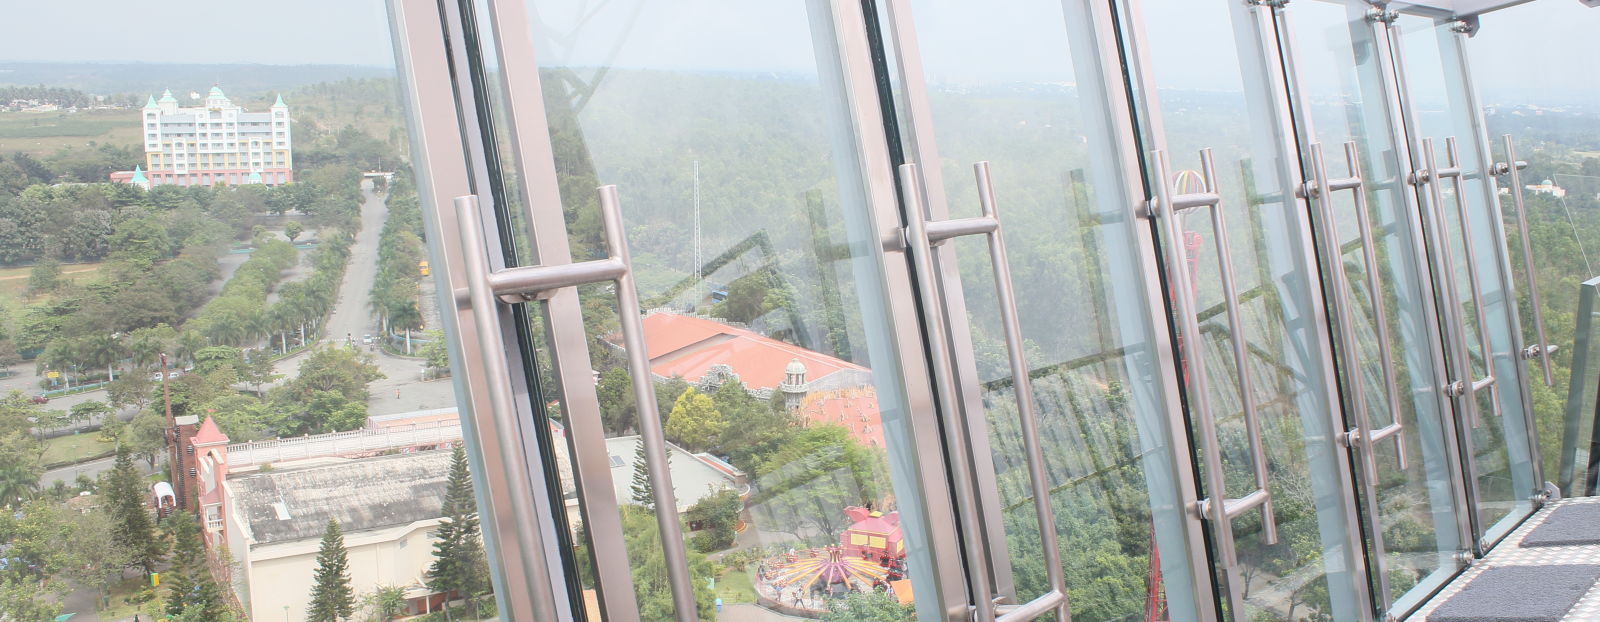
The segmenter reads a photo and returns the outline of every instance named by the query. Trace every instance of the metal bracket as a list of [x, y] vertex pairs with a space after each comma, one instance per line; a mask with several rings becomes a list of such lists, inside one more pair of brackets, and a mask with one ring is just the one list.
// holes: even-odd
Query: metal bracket
[[1458, 550], [1454, 556], [1455, 560], [1459, 565], [1469, 568], [1475, 564], [1477, 559], [1476, 555], [1471, 550]]
[[1288, 5], [1291, 0], [1247, 0], [1247, 4], [1254, 6], [1262, 6], [1274, 8], [1282, 8]]
[[1551, 501], [1559, 500], [1562, 498], [1560, 488], [1553, 482], [1545, 481], [1540, 490], [1535, 493], [1533, 499], [1537, 504], [1542, 505]]
[[1458, 380], [1445, 385], [1444, 390], [1445, 395], [1452, 397], [1458, 397], [1464, 394], [1466, 390], [1466, 382]]
[[1525, 347], [1520, 353], [1520, 357], [1524, 360], [1531, 360], [1540, 357], [1545, 354], [1553, 354], [1559, 349], [1559, 345], [1549, 344], [1535, 344]]
[[1375, 6], [1367, 12], [1366, 19], [1370, 22], [1388, 24], [1394, 23], [1400, 15], [1398, 11], [1391, 10], [1377, 6]]
[[1477, 15], [1458, 18], [1452, 28], [1453, 32], [1466, 35], [1471, 38], [1476, 35], [1480, 28], [1480, 23]]

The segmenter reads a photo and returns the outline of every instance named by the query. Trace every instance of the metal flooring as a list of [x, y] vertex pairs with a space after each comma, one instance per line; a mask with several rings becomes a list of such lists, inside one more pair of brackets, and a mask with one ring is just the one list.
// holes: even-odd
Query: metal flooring
[[[1491, 568], [1513, 566], [1576, 564], [1600, 564], [1600, 544], [1566, 546], [1522, 547], [1522, 543], [1529, 533], [1545, 523], [1555, 509], [1572, 504], [1600, 504], [1600, 496], [1557, 500], [1547, 504], [1509, 535], [1484, 558], [1465, 571], [1406, 620], [1412, 622], [1425, 622], [1431, 613], [1465, 588], [1471, 580]], [[1565, 616], [1562, 622], [1600, 622], [1600, 583], [1596, 583]], [[1529, 594], [1528, 599], [1536, 599], [1537, 595]]]

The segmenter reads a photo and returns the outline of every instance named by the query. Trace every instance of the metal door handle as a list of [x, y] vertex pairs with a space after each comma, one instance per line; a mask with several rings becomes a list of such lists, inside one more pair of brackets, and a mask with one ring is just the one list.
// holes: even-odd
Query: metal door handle
[[1518, 160], [1512, 135], [1508, 134], [1502, 136], [1507, 162], [1494, 164], [1493, 174], [1507, 176], [1515, 210], [1528, 286], [1537, 342], [1520, 352], [1523, 360], [1540, 357], [1546, 384], [1554, 387], [1549, 355], [1557, 348], [1548, 342], [1543, 321], [1542, 307], [1531, 250], [1520, 171], [1527, 166], [1526, 162]]
[[1455, 377], [1443, 390], [1449, 397], [1468, 397], [1462, 401], [1471, 427], [1478, 428], [1482, 424], [1475, 395], [1479, 385], [1474, 379], [1464, 323], [1460, 307], [1460, 297], [1453, 264], [1453, 249], [1448, 232], [1443, 203], [1442, 178], [1460, 175], [1460, 168], [1439, 169], [1433, 138], [1422, 139], [1424, 169], [1413, 174], [1411, 179], [1418, 184], [1427, 184], [1429, 191], [1429, 210], [1440, 253], [1438, 271], [1444, 283], [1450, 309], [1446, 311], [1448, 321], [1453, 324], [1452, 337], [1457, 354], [1454, 358]]
[[[482, 326], [499, 326], [493, 301], [510, 304], [537, 300], [559, 289], [600, 282], [614, 283], [619, 318], [649, 477], [652, 485], [658, 525], [674, 606], [679, 620], [696, 620], [696, 605], [687, 560], [668, 463], [667, 450], [652, 383], [635, 285], [615, 185], [598, 187], [604, 234], [609, 256], [604, 259], [564, 264], [517, 267], [491, 271], [488, 262], [476, 195], [455, 198], [462, 238], [467, 251], [468, 291], [473, 303], [473, 313]], [[501, 369], [501, 375], [492, 379], [491, 396], [502, 396], [491, 401], [497, 418], [514, 419], [516, 415], [511, 393], [509, 373], [505, 373], [504, 345], [499, 343], [498, 331], [479, 330], [484, 362], [488, 370]], [[627, 559], [595, 559], [599, 565], [621, 564], [626, 572]], [[517, 444], [516, 437], [501, 434], [499, 442]], [[601, 416], [597, 413], [572, 413], [568, 416]], [[508, 447], [520, 453], [521, 447]]]
[[[1335, 284], [1333, 297], [1346, 366], [1350, 371], [1350, 391], [1356, 412], [1356, 427], [1344, 434], [1347, 445], [1360, 448], [1363, 455], [1363, 467], [1370, 485], [1375, 486], [1379, 483], [1374, 444], [1391, 436], [1395, 439], [1399, 468], [1405, 470], [1407, 466], [1404, 426], [1401, 420], [1386, 311], [1383, 301], [1371, 223], [1356, 143], [1351, 141], [1344, 144], [1344, 152], [1350, 177], [1330, 180], [1322, 144], [1314, 143], [1311, 147], [1312, 181], [1305, 194], [1316, 200], [1324, 207], [1320, 223], [1329, 251], [1329, 261]], [[1355, 310], [1348, 297], [1353, 288], [1343, 262], [1342, 238], [1331, 201], [1333, 193], [1342, 190], [1353, 190], [1360, 243], [1367, 275], [1369, 297], [1374, 313], [1374, 325], [1392, 424], [1380, 430], [1373, 430], [1371, 410], [1365, 394], [1359, 348], [1354, 329]]]
[[[1014, 392], [1035, 510], [1040, 526], [1041, 545], [1050, 591], [1026, 603], [1000, 613], [995, 620], [1027, 620], [1055, 608], [1068, 621], [1066, 590], [1050, 498], [1049, 483], [1041, 447], [1031, 383], [1017, 312], [1015, 295], [988, 161], [973, 165], [982, 216], [935, 221], [927, 219], [919, 201], [913, 204], [916, 209], [907, 215], [905, 235], [916, 272], [923, 283], [924, 299], [929, 305], [927, 312], [950, 322], [942, 288], [935, 293], [933, 248], [951, 239], [972, 235], [983, 235], [987, 241]], [[908, 197], [920, 190], [921, 180], [917, 164], [900, 165], [901, 178], [907, 185]], [[967, 384], [972, 391], [980, 390], [976, 378], [959, 379], [953, 367], [944, 377]], [[971, 349], [971, 343], [959, 345]]]
[[[1195, 511], [1212, 522], [1218, 530], [1223, 562], [1228, 568], [1238, 564], [1232, 524], [1234, 518], [1258, 506], [1262, 509], [1264, 539], [1267, 544], [1277, 543], [1277, 531], [1258, 419], [1254, 401], [1247, 347], [1244, 341], [1239, 303], [1211, 149], [1202, 149], [1200, 153], [1205, 190], [1197, 193], [1172, 194], [1169, 158], [1164, 150], [1152, 151], [1155, 170], [1154, 197], [1147, 209], [1147, 215], [1164, 221], [1162, 235], [1168, 247], [1167, 270], [1181, 333], [1181, 346], [1187, 366], [1193, 406], [1198, 417], [1209, 495], [1194, 502]], [[1252, 461], [1256, 490], [1237, 498], [1228, 497], [1216, 428], [1216, 418], [1209, 400], [1209, 379], [1200, 343], [1202, 339], [1192, 285], [1181, 261], [1186, 255], [1178, 216], [1186, 210], [1208, 207], [1215, 233], [1234, 360], [1238, 370], [1238, 385]]]
[[[455, 292], [458, 306], [465, 299], [470, 305], [478, 343], [490, 412], [485, 414], [475, 409], [473, 414], [489, 432], [486, 436], [495, 438], [499, 453], [513, 463], [503, 469], [509, 491], [505, 499], [517, 531], [528, 534], [543, 534], [534, 505], [533, 486], [526, 452], [521, 444], [510, 370], [505, 355], [506, 347], [502, 339], [501, 324], [492, 289], [488, 284], [490, 273], [486, 240], [479, 217], [479, 203], [476, 194], [453, 199], [458, 219], [460, 247], [467, 283], [464, 291]], [[530, 589], [535, 591], [535, 603], [545, 615], [554, 615], [554, 600], [548, 560], [544, 558], [544, 546], [529, 546], [521, 557], [523, 570], [530, 579]]]
[[1458, 218], [1461, 225], [1464, 250], [1466, 254], [1471, 298], [1476, 318], [1477, 335], [1485, 367], [1485, 376], [1473, 384], [1473, 393], [1477, 392], [1481, 383], [1489, 388], [1492, 410], [1497, 417], [1501, 414], [1499, 394], [1499, 384], [1494, 377], [1492, 348], [1475, 249], [1475, 244], [1470, 227], [1469, 211], [1466, 204], [1463, 180], [1463, 169], [1457, 146], [1456, 137], [1446, 137], [1447, 155], [1451, 164], [1456, 170], [1453, 183], [1456, 196]]

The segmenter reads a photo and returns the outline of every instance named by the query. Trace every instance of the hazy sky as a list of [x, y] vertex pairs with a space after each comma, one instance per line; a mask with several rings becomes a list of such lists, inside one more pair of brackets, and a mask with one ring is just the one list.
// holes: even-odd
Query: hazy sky
[[0, 0], [0, 60], [183, 63], [341, 64], [393, 66], [384, 0], [274, 0], [243, 2], [235, 0], [158, 0], [150, 2], [131, 2], [124, 0], [54, 0], [50, 1]]
[[[350, 64], [389, 66], [392, 62], [384, 0], [273, 0], [266, 2], [75, 0], [54, 2], [0, 1], [7, 19], [0, 20], [0, 60], [189, 63]], [[560, 54], [575, 64], [599, 64], [611, 59], [620, 66], [748, 71], [809, 72], [814, 66], [805, 6], [820, 0], [617, 0], [609, 3], [575, 0], [530, 0], [555, 32], [569, 31], [580, 7], [605, 6], [587, 24], [578, 45]], [[946, 38], [965, 31], [964, 41], [923, 37], [922, 44], [953, 79], [959, 79], [962, 62], [972, 74], [1058, 82], [1066, 77], [1055, 51], [1063, 47], [1059, 0], [1012, 0], [974, 13], [972, 0], [916, 0], [925, 31]], [[1484, 30], [1471, 44], [1481, 86], [1501, 89], [1585, 80], [1599, 89], [1593, 40], [1600, 32], [1600, 9], [1585, 9], [1575, 0], [1539, 0], [1485, 17]], [[1162, 28], [1156, 19], [1151, 28], [1165, 46], [1185, 46], [1184, 67], [1168, 69], [1196, 87], [1210, 82], [1222, 61], [1230, 62], [1236, 52], [1217, 27]], [[984, 33], [1028, 43], [1042, 59], [1035, 69], [1019, 63], [1016, 46], [984, 46]], [[1213, 2], [1220, 8], [1228, 0], [1144, 0], [1146, 16], [1167, 3]], [[985, 47], [1001, 49], [1009, 65], [1001, 72]], [[1008, 13], [1024, 19], [979, 20], [973, 15]], [[540, 42], [543, 60], [553, 60], [557, 48]], [[1224, 80], [1237, 71], [1232, 68], [1215, 76]]]

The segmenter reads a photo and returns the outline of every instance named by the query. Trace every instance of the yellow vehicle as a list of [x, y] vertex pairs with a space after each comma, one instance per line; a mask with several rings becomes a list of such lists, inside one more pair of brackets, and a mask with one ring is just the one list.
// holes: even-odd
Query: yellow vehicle
[[422, 276], [428, 276], [430, 272], [429, 262], [427, 260], [423, 260], [418, 262], [419, 271]]

